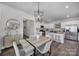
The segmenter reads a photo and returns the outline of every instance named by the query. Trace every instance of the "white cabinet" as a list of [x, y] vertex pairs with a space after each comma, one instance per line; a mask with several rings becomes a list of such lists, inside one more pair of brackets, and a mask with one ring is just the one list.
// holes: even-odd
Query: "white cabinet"
[[56, 33], [50, 33], [47, 35], [50, 35], [52, 40], [60, 43], [64, 43], [64, 34]]

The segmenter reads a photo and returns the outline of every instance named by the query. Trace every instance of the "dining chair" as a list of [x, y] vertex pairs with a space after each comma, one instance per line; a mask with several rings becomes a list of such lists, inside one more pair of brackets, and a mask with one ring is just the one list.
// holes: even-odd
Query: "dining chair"
[[18, 47], [15, 41], [13, 41], [13, 46], [16, 56], [20, 56], [20, 52]]
[[39, 36], [33, 35], [32, 34], [29, 38], [29, 41], [33, 43], [34, 43], [38, 40]]
[[50, 41], [37, 48], [36, 47], [37, 51], [38, 51], [43, 55], [45, 55], [45, 53], [48, 53], [52, 42], [52, 40], [50, 40]]
[[34, 48], [34, 47], [29, 44], [26, 40], [22, 39], [21, 41], [20, 39], [20, 44], [22, 45], [24, 52], [25, 50], [25, 55], [28, 56], [30, 56], [34, 54], [34, 50], [33, 52]]

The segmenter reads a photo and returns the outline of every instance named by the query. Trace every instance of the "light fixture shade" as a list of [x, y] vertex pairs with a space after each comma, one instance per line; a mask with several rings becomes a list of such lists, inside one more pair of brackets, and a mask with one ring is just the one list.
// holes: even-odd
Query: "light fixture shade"
[[39, 14], [38, 11], [34, 11], [34, 15], [35, 17], [39, 15], [42, 17], [43, 15], [43, 11], [39, 11]]
[[40, 21], [41, 23], [43, 16], [43, 12], [41, 11], [40, 10], [38, 14], [38, 11], [34, 11], [34, 16], [36, 21]]
[[42, 11], [40, 11], [39, 6], [39, 2], [38, 5], [38, 10], [36, 11], [34, 11], [34, 16], [36, 21], [42, 22], [42, 20], [44, 12]]
[[68, 9], [70, 7], [67, 5], [64, 7]]
[[65, 16], [68, 18], [71, 16], [69, 15]]

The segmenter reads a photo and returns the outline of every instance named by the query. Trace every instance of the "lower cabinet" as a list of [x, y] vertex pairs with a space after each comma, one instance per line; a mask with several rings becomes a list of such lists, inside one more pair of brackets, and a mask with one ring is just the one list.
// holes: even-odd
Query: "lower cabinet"
[[64, 36], [65, 38], [64, 34], [56, 33], [51, 33], [49, 34], [52, 38], [52, 40], [60, 43], [64, 43]]

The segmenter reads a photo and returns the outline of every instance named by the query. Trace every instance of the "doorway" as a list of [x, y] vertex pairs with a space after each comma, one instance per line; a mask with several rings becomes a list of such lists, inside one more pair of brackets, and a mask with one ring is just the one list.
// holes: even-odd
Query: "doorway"
[[23, 21], [23, 38], [29, 38], [30, 35], [34, 35], [34, 21], [32, 20], [27, 19]]

